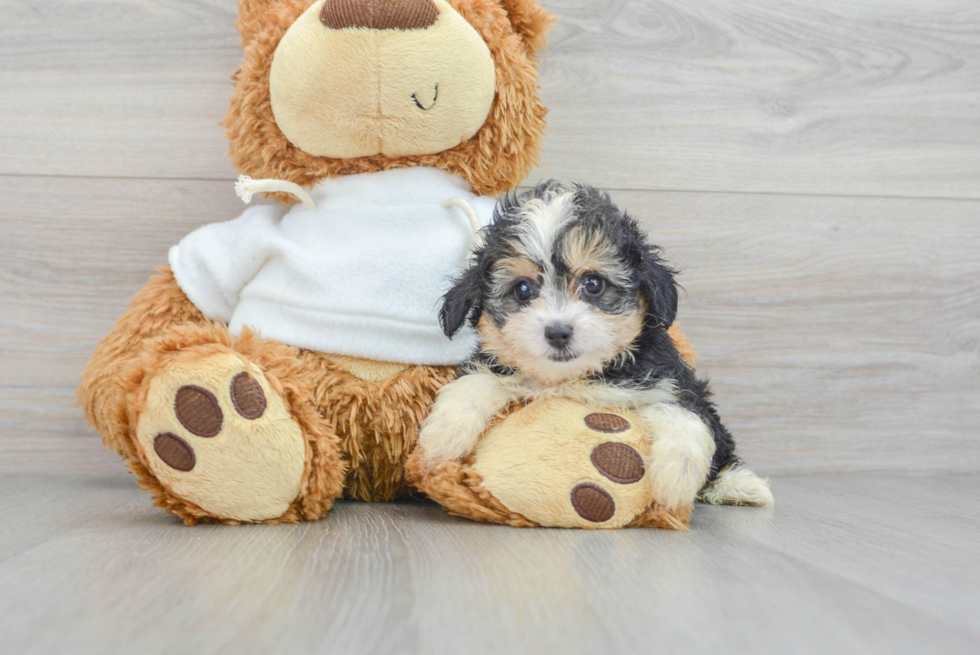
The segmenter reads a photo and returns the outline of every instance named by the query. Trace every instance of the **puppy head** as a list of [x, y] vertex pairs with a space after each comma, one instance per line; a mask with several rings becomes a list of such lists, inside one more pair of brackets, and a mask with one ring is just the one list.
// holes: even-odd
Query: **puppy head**
[[445, 297], [440, 317], [445, 334], [452, 337], [468, 319], [481, 336], [481, 351], [543, 384], [554, 384], [597, 372], [618, 357], [630, 357], [631, 346], [643, 329], [667, 329], [675, 319], [678, 297], [673, 270], [662, 261], [659, 248], [649, 245], [637, 223], [613, 204], [607, 194], [586, 186], [564, 186], [551, 180], [519, 196], [508, 196], [498, 207], [493, 223], [485, 230], [485, 239], [468, 268]]

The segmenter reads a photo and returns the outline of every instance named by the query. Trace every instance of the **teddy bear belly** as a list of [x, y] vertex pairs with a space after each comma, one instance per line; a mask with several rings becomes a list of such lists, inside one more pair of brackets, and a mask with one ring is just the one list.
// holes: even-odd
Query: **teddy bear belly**
[[301, 349], [299, 356], [305, 382], [312, 387], [318, 412], [325, 422], [325, 427], [339, 438], [341, 457], [346, 465], [344, 496], [365, 501], [388, 501], [410, 492], [411, 488], [406, 479], [405, 463], [415, 444], [420, 424], [439, 389], [455, 377], [457, 369], [446, 366], [425, 366], [368, 360]]
[[475, 449], [473, 469], [482, 477], [482, 486], [509, 509], [543, 526], [591, 528], [618, 528], [628, 524], [649, 506], [651, 498], [644, 461], [649, 446], [634, 415], [618, 411], [607, 413], [567, 399], [549, 399], [535, 402], [507, 417], [482, 438]]

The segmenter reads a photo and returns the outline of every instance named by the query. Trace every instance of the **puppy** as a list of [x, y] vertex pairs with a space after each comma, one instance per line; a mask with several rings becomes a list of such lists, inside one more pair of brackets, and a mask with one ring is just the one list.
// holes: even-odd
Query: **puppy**
[[460, 376], [441, 390], [420, 432], [420, 444], [429, 463], [466, 458], [492, 419], [513, 403], [560, 395], [599, 407], [631, 409], [637, 412], [652, 443], [647, 468], [654, 496], [669, 510], [689, 505], [698, 497], [711, 504], [771, 505], [774, 501], [767, 483], [739, 464], [733, 439], [718, 417], [708, 387], [681, 358], [667, 330], [675, 319], [679, 299], [673, 271], [662, 259], [659, 247], [648, 244], [637, 222], [614, 205], [607, 194], [587, 186], [565, 186], [551, 180], [524, 194], [503, 199], [464, 273], [445, 296], [440, 317], [444, 332], [451, 337], [468, 321], [478, 330], [481, 349], [463, 366]]

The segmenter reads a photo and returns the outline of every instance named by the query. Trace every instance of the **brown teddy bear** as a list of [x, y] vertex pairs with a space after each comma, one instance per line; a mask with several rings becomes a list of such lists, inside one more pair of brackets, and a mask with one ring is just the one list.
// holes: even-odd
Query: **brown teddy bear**
[[410, 491], [405, 465], [434, 396], [476, 344], [474, 333], [464, 333], [449, 341], [438, 327], [437, 305], [448, 281], [464, 263], [474, 240], [473, 229], [489, 222], [496, 194], [515, 187], [538, 161], [546, 111], [539, 100], [535, 59], [553, 18], [531, 0], [240, 0], [238, 26], [245, 54], [225, 120], [234, 164], [243, 174], [263, 180], [243, 183], [244, 196], [260, 191], [281, 202], [251, 206], [239, 219], [205, 226], [184, 238], [92, 355], [79, 390], [79, 402], [106, 445], [119, 453], [159, 506], [192, 524], [201, 521], [276, 523], [318, 519], [342, 496], [373, 501], [388, 500]]

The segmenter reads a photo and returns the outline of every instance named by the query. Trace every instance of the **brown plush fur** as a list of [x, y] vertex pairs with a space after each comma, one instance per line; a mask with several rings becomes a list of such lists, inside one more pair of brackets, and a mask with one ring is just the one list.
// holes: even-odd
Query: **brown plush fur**
[[120, 372], [141, 355], [146, 341], [158, 336], [175, 325], [205, 325], [210, 323], [177, 286], [170, 268], [166, 266], [159, 269], [147, 285], [134, 296], [127, 311], [118, 320], [111, 332], [99, 342], [82, 375], [82, 382], [77, 392], [78, 400], [90, 424], [98, 428], [106, 446], [125, 457], [129, 452], [131, 428], [125, 403], [130, 383], [120, 377]]
[[548, 33], [557, 18], [549, 13], [538, 4], [537, 0], [500, 0], [515, 30], [523, 39], [529, 55], [534, 56], [546, 46]]
[[417, 449], [408, 461], [408, 474], [413, 483], [430, 498], [436, 501], [451, 514], [477, 521], [521, 527], [538, 527], [538, 524], [517, 513], [512, 512], [481, 486], [482, 478], [472, 467], [473, 457], [465, 462], [445, 462], [437, 463], [427, 470], [422, 460], [422, 453]]
[[675, 321], [668, 330], [668, 333], [671, 337], [681, 357], [690, 367], [694, 368], [698, 357], [690, 341], [682, 331], [680, 323]]
[[325, 422], [333, 428], [340, 439], [340, 447], [348, 466], [345, 484], [345, 496], [367, 501], [388, 500], [411, 490], [405, 480], [404, 464], [415, 445], [419, 427], [440, 388], [454, 377], [454, 370], [448, 367], [411, 366], [380, 382], [358, 379], [327, 355], [304, 350], [299, 356], [304, 368], [304, 375], [310, 382], [317, 407]]
[[693, 507], [689, 505], [675, 510], [666, 510], [656, 505], [651, 505], [646, 511], [636, 517], [627, 527], [633, 528], [640, 527], [660, 528], [678, 530], [687, 530]]
[[[269, 90], [269, 76], [273, 52], [287, 29], [310, 4], [310, 0], [241, 0], [238, 24], [246, 57], [235, 77], [235, 89], [224, 121], [231, 144], [229, 156], [239, 172], [257, 178], [280, 178], [308, 187], [325, 178], [414, 166], [434, 166], [465, 178], [478, 194], [495, 195], [516, 187], [539, 161], [547, 111], [540, 102], [533, 53], [544, 44], [552, 17], [530, 0], [447, 0], [484, 38], [496, 64], [496, 96], [488, 119], [474, 137], [450, 150], [431, 155], [390, 158], [380, 155], [343, 160], [312, 156], [291, 145], [274, 121]], [[296, 198], [280, 193], [275, 198], [291, 204]]]

